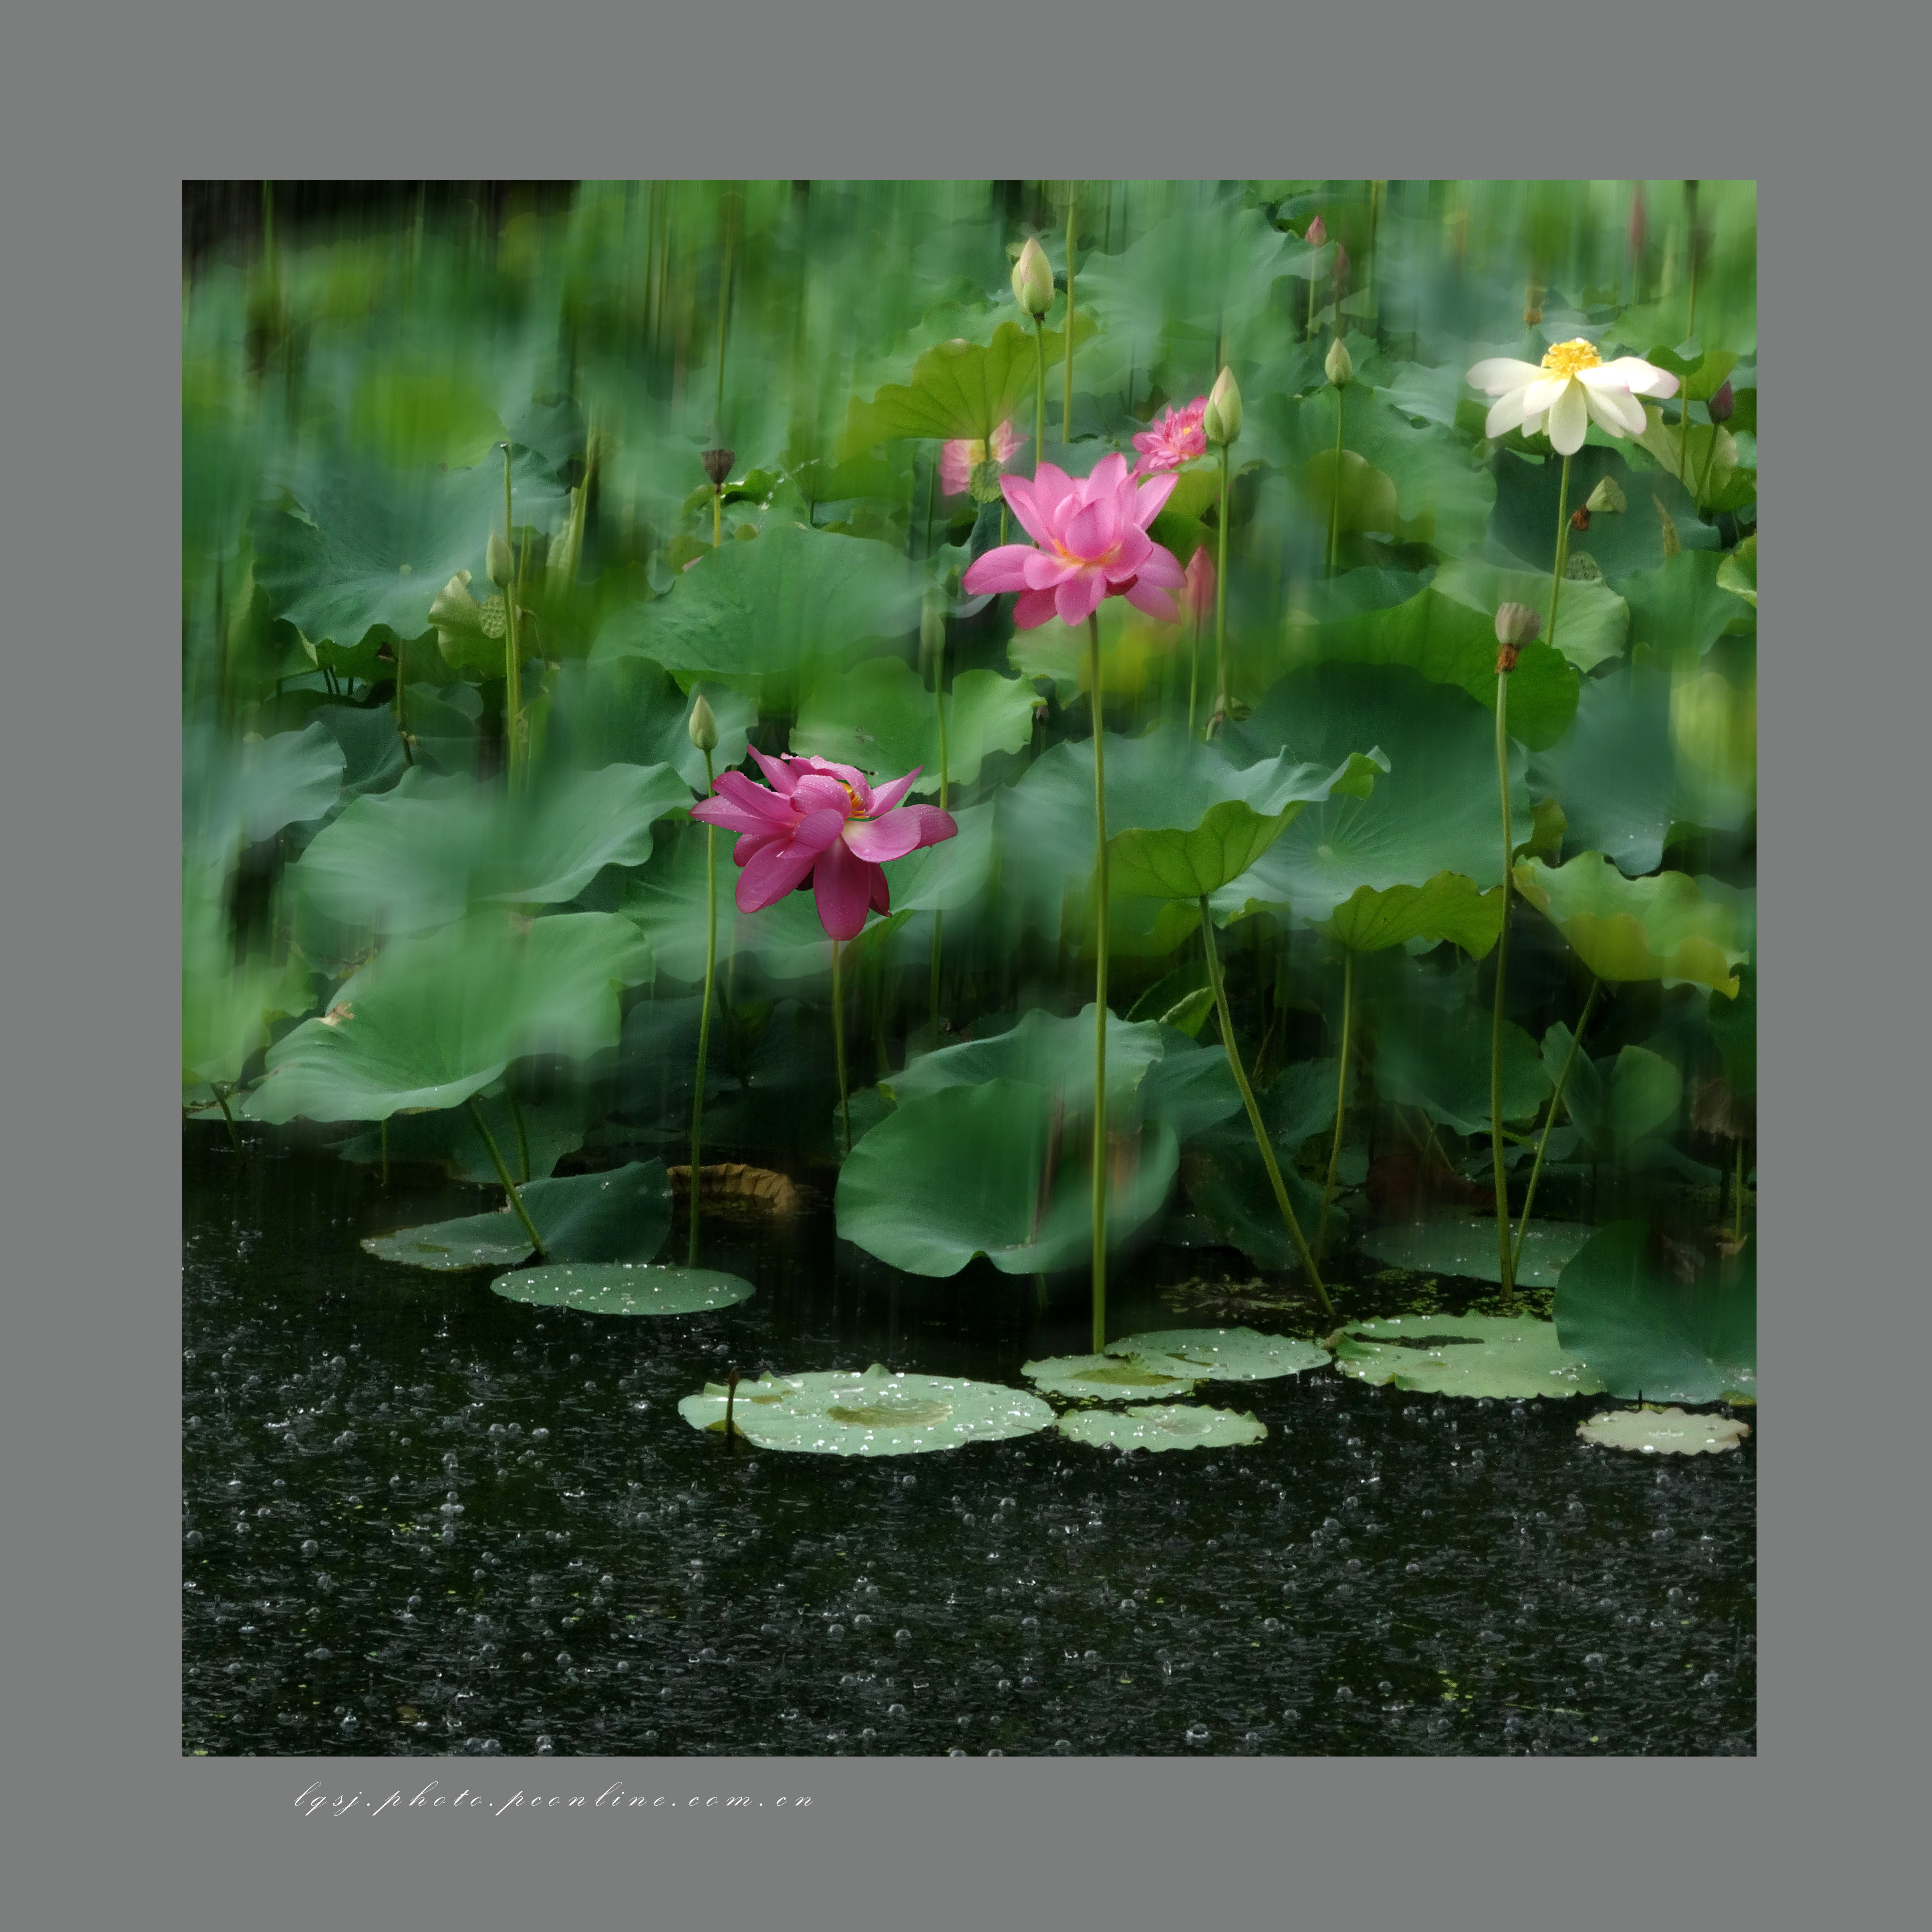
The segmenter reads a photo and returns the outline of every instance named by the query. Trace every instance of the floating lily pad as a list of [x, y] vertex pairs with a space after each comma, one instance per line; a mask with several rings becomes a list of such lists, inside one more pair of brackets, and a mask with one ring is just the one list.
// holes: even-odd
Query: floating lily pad
[[664, 1265], [614, 1263], [598, 1264], [561, 1264], [504, 1274], [490, 1283], [493, 1292], [511, 1300], [614, 1316], [664, 1316], [692, 1313], [728, 1306], [746, 1300], [756, 1292], [752, 1283], [724, 1271]]
[[370, 1256], [402, 1265], [436, 1272], [463, 1272], [489, 1268], [514, 1267], [532, 1252], [528, 1238], [514, 1214], [507, 1210], [428, 1225], [364, 1239], [361, 1245]]
[[[781, 1450], [862, 1456], [922, 1453], [957, 1447], [968, 1442], [1001, 1440], [1035, 1432], [1052, 1425], [1054, 1412], [1036, 1396], [1004, 1386], [961, 1378], [890, 1372], [876, 1364], [862, 1372], [834, 1370], [740, 1382], [731, 1414], [735, 1429], [755, 1446]], [[714, 1383], [680, 1403], [680, 1412], [695, 1430], [708, 1430], [722, 1426], [727, 1408], [727, 1389]]]
[[[670, 1224], [670, 1186], [662, 1160], [652, 1160], [606, 1173], [533, 1180], [520, 1188], [520, 1196], [550, 1262], [589, 1263], [646, 1262], [661, 1248]], [[370, 1255], [402, 1264], [442, 1273], [514, 1266], [534, 1252], [520, 1220], [508, 1206], [501, 1210], [365, 1238], [362, 1245]]]
[[[1377, 1228], [1364, 1235], [1362, 1245], [1367, 1252], [1385, 1264], [1425, 1274], [1450, 1275], [1500, 1282], [1500, 1262], [1496, 1220], [1492, 1216], [1477, 1220], [1443, 1216]], [[1523, 1241], [1515, 1277], [1523, 1286], [1554, 1288], [1564, 1264], [1582, 1247], [1592, 1231], [1587, 1225], [1533, 1221]]]
[[1155, 1351], [1142, 1349], [1125, 1352], [1115, 1345], [1104, 1354], [1049, 1358], [1024, 1364], [1021, 1372], [1045, 1393], [1067, 1398], [1118, 1401], [1191, 1394], [1204, 1374], [1200, 1369]]
[[1604, 1384], [1579, 1359], [1560, 1348], [1555, 1323], [1518, 1317], [1412, 1316], [1348, 1324], [1336, 1348], [1336, 1366], [1355, 1379], [1420, 1392], [1513, 1400], [1532, 1396], [1560, 1397], [1598, 1392]]
[[1595, 1415], [1578, 1426], [1577, 1435], [1587, 1443], [1647, 1454], [1694, 1454], [1718, 1453], [1736, 1448], [1750, 1432], [1750, 1425], [1729, 1416], [1691, 1414], [1678, 1407], [1646, 1408], [1641, 1409], [1610, 1411]]
[[1328, 1351], [1314, 1344], [1294, 1338], [1262, 1334], [1245, 1327], [1158, 1330], [1123, 1338], [1106, 1345], [1109, 1354], [1136, 1356], [1146, 1361], [1165, 1358], [1192, 1367], [1210, 1379], [1250, 1382], [1274, 1378], [1323, 1366], [1330, 1359]]
[[1091, 1444], [1159, 1452], [1174, 1449], [1244, 1446], [1264, 1440], [1268, 1431], [1252, 1414], [1191, 1404], [1144, 1406], [1120, 1411], [1095, 1410], [1077, 1412], [1060, 1418], [1059, 1431], [1074, 1440]]

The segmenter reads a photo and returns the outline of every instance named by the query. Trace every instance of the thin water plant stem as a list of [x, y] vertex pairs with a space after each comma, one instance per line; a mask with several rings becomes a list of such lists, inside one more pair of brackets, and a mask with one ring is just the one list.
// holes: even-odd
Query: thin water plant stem
[[1332, 1318], [1335, 1312], [1321, 1278], [1316, 1262], [1295, 1216], [1270, 1140], [1240, 1057], [1218, 955], [1208, 896], [1203, 893], [1198, 901], [1208, 969], [1225, 1049], [1285, 1226], [1324, 1313]]
[[1743, 1138], [1741, 1135], [1737, 1141], [1735, 1159], [1733, 1189], [1733, 1240], [1742, 1243], [1744, 1208], [1744, 1178]]
[[1108, 916], [1107, 839], [1105, 787], [1105, 728], [1100, 632], [1097, 610], [1088, 614], [1096, 830], [1094, 893], [1096, 959], [1095, 993], [1095, 1108], [1092, 1138], [1092, 1337], [1094, 1353], [1103, 1352], [1106, 1340], [1107, 1125], [1106, 1051]]
[[1066, 240], [1067, 291], [1064, 372], [1062, 442], [1070, 441], [1076, 284], [1075, 250], [1076, 197], [1070, 183]]
[[1513, 1308], [1514, 1299], [1514, 1252], [1511, 1244], [1502, 1122], [1502, 1069], [1513, 840], [1510, 794], [1507, 718], [1509, 672], [1499, 662], [1497, 680], [1496, 743], [1502, 824], [1502, 912], [1496, 950], [1496, 962], [1492, 1013], [1490, 1099], [1492, 1167], [1502, 1285], [1505, 1306]]
[[[1571, 457], [1564, 456], [1559, 485], [1559, 502], [1556, 549], [1546, 621], [1544, 627], [1543, 641], [1553, 647], [1556, 643], [1559, 597], [1567, 568], [1570, 527], [1568, 500], [1570, 479]], [[1505, 853], [1506, 884], [1509, 860]], [[1502, 700], [1499, 694], [1499, 718]]]
[[1331, 579], [1336, 575], [1338, 555], [1340, 514], [1342, 488], [1342, 466], [1346, 387], [1336, 387], [1337, 416], [1331, 489], [1331, 502], [1327, 559], [1327, 574]]
[[[950, 797], [950, 754], [945, 694], [945, 635], [943, 619], [939, 627], [934, 658], [934, 688], [938, 732], [940, 771], [939, 809], [946, 811]], [[943, 910], [935, 910], [929, 974], [928, 1018], [936, 1036], [939, 1017], [939, 1004], [943, 943]], [[1043, 388], [1043, 351], [1041, 369]]]
[[[716, 978], [717, 923], [716, 829], [706, 824], [706, 947], [692, 1113], [689, 1168], [688, 1263], [692, 1267], [698, 1266], [700, 1213], [701, 1135], [709, 1035]], [[707, 748], [703, 752], [706, 773], [706, 796], [716, 791], [712, 752]]]
[[[1217, 692], [1225, 692], [1227, 684], [1225, 627], [1227, 566], [1229, 483], [1229, 446], [1225, 441], [1220, 446], [1219, 507], [1217, 514], [1217, 555], [1216, 585], [1216, 670]], [[1190, 688], [1190, 730], [1193, 716], [1193, 694]]]
[[1519, 1270], [1534, 1196], [1547, 1143], [1561, 1111], [1567, 1083], [1581, 1044], [1582, 1034], [1601, 988], [1601, 980], [1593, 977], [1591, 988], [1561, 1069], [1547, 1115], [1538, 1138], [1514, 1249], [1514, 1265]]
[[539, 1259], [547, 1262], [548, 1258], [541, 1238], [532, 1220], [473, 1094], [466, 1102], [473, 1123], [488, 1150], [502, 1185], [505, 1187], [510, 1204]]
[[1200, 644], [1204, 613], [1197, 610], [1194, 616], [1190, 652], [1187, 721], [1190, 737], [1195, 730], [1197, 709]]
[[[238, 1130], [225, 1094], [218, 1083], [210, 1081], [209, 1084], [223, 1117], [232, 1150], [239, 1153], [242, 1150]], [[386, 1186], [386, 1138], [385, 1143], [385, 1184]], [[386, 1135], [386, 1120], [382, 1124]]]
[[836, 1062], [839, 1091], [844, 1154], [850, 1154], [852, 1143], [850, 1120], [842, 974], [842, 943], [834, 939], [832, 946], [832, 984]]
[[1325, 1238], [1335, 1193], [1346, 1117], [1348, 1070], [1352, 1013], [1352, 984], [1354, 950], [1344, 948], [1344, 998], [1340, 1048], [1336, 1120], [1314, 1250], [1318, 1259], [1325, 1258]]
[[520, 1180], [526, 1184], [532, 1179], [527, 1132], [521, 1108], [514, 1092], [506, 1082], [505, 1094], [515, 1131], [518, 1151], [518, 1171]]
[[386, 1192], [389, 1183], [388, 1120], [386, 1118], [379, 1124], [380, 1154], [380, 1187]]
[[712, 488], [713, 532], [713, 548], [717, 548], [722, 546], [722, 484], [714, 483]]
[[[1034, 316], [1034, 322], [1036, 358], [1035, 468], [1036, 475], [1040, 463], [1043, 460], [1045, 442], [1045, 386], [1046, 379], [1043, 341], [1043, 316]], [[989, 434], [986, 447], [989, 458], [993, 453], [993, 436]]]
[[[516, 789], [522, 764], [520, 663], [514, 572], [510, 573], [510, 580], [502, 586], [506, 602], [505, 627], [506, 670], [505, 724], [506, 769], [510, 789]], [[501, 446], [504, 457], [505, 541], [506, 549], [512, 540], [511, 448], [507, 441]]]

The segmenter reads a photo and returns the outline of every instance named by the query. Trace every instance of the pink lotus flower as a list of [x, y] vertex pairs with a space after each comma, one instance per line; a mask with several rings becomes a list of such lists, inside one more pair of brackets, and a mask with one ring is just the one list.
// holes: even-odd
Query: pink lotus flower
[[1215, 566], [1205, 546], [1197, 550], [1184, 572], [1187, 615], [1198, 624], [1214, 612], [1216, 597], [1216, 576]]
[[852, 940], [863, 928], [868, 906], [884, 914], [890, 910], [890, 891], [881, 864], [952, 837], [958, 829], [951, 814], [931, 806], [899, 805], [922, 767], [874, 790], [856, 768], [808, 756], [769, 757], [752, 747], [749, 752], [770, 783], [768, 790], [735, 770], [716, 778], [716, 795], [692, 808], [693, 818], [740, 833], [733, 856], [741, 871], [734, 897], [741, 912], [760, 911], [812, 878], [820, 922], [834, 940]]
[[1036, 628], [1057, 616], [1070, 625], [1082, 622], [1109, 596], [1125, 596], [1138, 609], [1168, 622], [1178, 615], [1167, 592], [1185, 580], [1178, 560], [1145, 534], [1179, 479], [1171, 472], [1136, 484], [1123, 454], [1111, 452], [1083, 480], [1071, 478], [1053, 464], [1042, 463], [1031, 480], [1010, 476], [1001, 478], [1006, 502], [1040, 548], [1007, 544], [986, 552], [965, 573], [964, 588], [974, 593], [1018, 591], [1014, 620], [1020, 629]]
[[[956, 496], [969, 489], [974, 469], [988, 460], [986, 442], [982, 440], [962, 439], [946, 441], [942, 446], [940, 462], [940, 481], [942, 494]], [[1016, 433], [1010, 419], [1001, 424], [992, 438], [992, 460], [1003, 464], [1030, 439]]]
[[1170, 408], [1146, 431], [1133, 436], [1133, 446], [1142, 454], [1134, 468], [1136, 475], [1150, 475], [1178, 468], [1184, 463], [1207, 454], [1207, 441], [1203, 422], [1208, 398], [1203, 394], [1179, 410]]

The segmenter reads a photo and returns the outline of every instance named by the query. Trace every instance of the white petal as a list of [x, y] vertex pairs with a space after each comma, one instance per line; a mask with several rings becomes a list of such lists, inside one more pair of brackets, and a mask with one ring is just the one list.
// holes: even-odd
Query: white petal
[[1520, 426], [1522, 433], [1526, 437], [1532, 437], [1541, 433], [1544, 427], [1543, 418], [1540, 415], [1526, 416]]
[[1652, 394], [1666, 398], [1676, 393], [1678, 385], [1678, 377], [1637, 357], [1625, 356], [1586, 373], [1601, 380], [1620, 384], [1636, 394]]
[[1496, 358], [1480, 362], [1468, 370], [1465, 380], [1471, 385], [1492, 396], [1519, 388], [1540, 377], [1543, 372], [1538, 365], [1508, 358]]
[[1505, 434], [1523, 422], [1526, 388], [1520, 388], [1508, 393], [1492, 405], [1486, 418], [1484, 432], [1486, 437], [1493, 439]]
[[1585, 387], [1581, 391], [1590, 418], [1612, 437], [1621, 439], [1627, 432], [1617, 417], [1606, 408], [1603, 394]]
[[1589, 382], [1587, 377], [1598, 372], [1589, 371], [1582, 378], [1587, 404], [1592, 417], [1616, 436], [1627, 434], [1642, 436], [1646, 423], [1642, 406], [1626, 389], [1612, 385]]
[[1583, 386], [1573, 380], [1565, 382], [1563, 392], [1549, 411], [1549, 432], [1552, 447], [1561, 454], [1570, 455], [1582, 446], [1587, 432], [1588, 417]]
[[1539, 374], [1539, 379], [1528, 385], [1526, 402], [1526, 409], [1539, 413], [1550, 409], [1564, 391], [1570, 378]]

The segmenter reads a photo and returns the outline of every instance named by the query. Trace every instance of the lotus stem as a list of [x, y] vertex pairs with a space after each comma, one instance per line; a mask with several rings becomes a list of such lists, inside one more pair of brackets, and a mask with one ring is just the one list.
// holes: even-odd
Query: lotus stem
[[[1045, 406], [1045, 385], [1046, 379], [1043, 342], [1043, 316], [1034, 316], [1036, 359], [1035, 465], [1036, 474], [1044, 455]], [[988, 457], [992, 454], [992, 436], [989, 434], [988, 448]]]
[[714, 483], [712, 489], [713, 530], [713, 548], [718, 548], [722, 544], [722, 485]]
[[1075, 247], [1076, 197], [1070, 183], [1066, 241], [1067, 290], [1064, 371], [1062, 442], [1070, 442], [1076, 283]]
[[1534, 1198], [1547, 1142], [1560, 1112], [1568, 1078], [1580, 1046], [1582, 1034], [1601, 988], [1601, 980], [1594, 979], [1559, 1074], [1550, 1106], [1538, 1142], [1514, 1250], [1514, 1265], [1519, 1269]]
[[[232, 1150], [238, 1153], [242, 1150], [238, 1133], [225, 1095], [220, 1084], [211, 1080], [208, 1083], [223, 1117]], [[386, 1186], [386, 1164], [384, 1181]], [[386, 1120], [383, 1125], [386, 1132]]]
[[1331, 1317], [1336, 1313], [1319, 1275], [1318, 1269], [1293, 1210], [1270, 1138], [1240, 1057], [1217, 952], [1208, 895], [1202, 894], [1198, 900], [1208, 968], [1224, 1046], [1285, 1225], [1325, 1314]]
[[407, 766], [413, 766], [414, 760], [406, 727], [404, 646], [399, 644], [396, 647], [396, 670], [394, 704], [394, 715], [396, 729]]
[[1348, 1058], [1351, 1041], [1354, 949], [1344, 948], [1344, 1000], [1340, 1046], [1336, 1120], [1314, 1250], [1318, 1258], [1325, 1258], [1325, 1239], [1336, 1185], [1343, 1137], [1347, 1090]]
[[386, 1117], [379, 1123], [380, 1156], [380, 1186], [383, 1191], [387, 1192], [389, 1184], [388, 1122]]
[[[728, 1364], [726, 1373], [727, 1407], [724, 1420], [724, 1436], [728, 1451], [732, 1448], [735, 1424], [734, 1414], [736, 1391], [740, 1377], [735, 1364]], [[694, 1199], [695, 1192], [695, 1168], [693, 1172]]]
[[1502, 1123], [1502, 1058], [1505, 1021], [1506, 976], [1513, 846], [1509, 781], [1507, 703], [1509, 673], [1499, 662], [1497, 678], [1496, 742], [1502, 826], [1503, 896], [1502, 919], [1496, 950], [1496, 963], [1492, 1012], [1490, 1091], [1492, 1166], [1502, 1286], [1506, 1307], [1514, 1306], [1514, 1255], [1511, 1243]]
[[1742, 1242], [1744, 1184], [1743, 1137], [1738, 1138], [1735, 1158], [1733, 1192], [1733, 1240]]
[[1312, 341], [1316, 334], [1316, 277], [1312, 274], [1308, 278], [1308, 295], [1306, 338]]
[[532, 1220], [473, 1094], [466, 1103], [472, 1120], [484, 1144], [514, 1212], [539, 1259], [548, 1260], [542, 1238]]
[[1095, 1012], [1095, 1090], [1092, 1148], [1092, 1352], [1102, 1353], [1106, 1342], [1106, 1193], [1107, 1112], [1106, 1090], [1108, 920], [1107, 845], [1105, 788], [1104, 713], [1100, 629], [1096, 610], [1088, 615], [1096, 830], [1094, 896], [1096, 944]]
[[[1543, 642], [1555, 646], [1560, 592], [1567, 568], [1570, 525], [1568, 502], [1572, 458], [1567, 454], [1563, 459], [1559, 486], [1559, 502], [1556, 542], [1547, 620], [1544, 627]], [[1505, 854], [1505, 884], [1509, 867], [1509, 855]], [[1505, 822], [1507, 829], [1508, 808], [1505, 802]], [[1499, 696], [1499, 718], [1502, 702]]]
[[1198, 676], [1198, 662], [1203, 614], [1197, 610], [1195, 614], [1191, 644], [1187, 720], [1190, 737], [1196, 729]]
[[[1225, 628], [1225, 614], [1228, 537], [1229, 480], [1228, 445], [1224, 442], [1220, 446], [1220, 496], [1217, 518], [1217, 562], [1216, 586], [1216, 689], [1225, 688], [1226, 680]], [[1190, 727], [1192, 717], [1192, 694], [1190, 692]]]
[[836, 1062], [838, 1084], [844, 1153], [849, 1156], [852, 1144], [850, 1121], [841, 964], [842, 944], [835, 938], [832, 947], [832, 986]]
[[[521, 766], [521, 730], [520, 653], [519, 647], [516, 588], [513, 572], [511, 582], [502, 586], [506, 602], [506, 689], [505, 706], [506, 762], [508, 789], [516, 790]], [[511, 451], [507, 440], [501, 446], [503, 451], [506, 547], [512, 542]]]
[[[698, 1265], [700, 1211], [701, 1135], [709, 1034], [716, 975], [717, 928], [716, 827], [706, 824], [706, 955], [700, 1014], [691, 1137], [688, 1264]], [[704, 751], [709, 794], [716, 789], [711, 751]]]
[[[1327, 562], [1328, 576], [1332, 579], [1336, 573], [1339, 542], [1340, 507], [1342, 486], [1342, 466], [1346, 386], [1337, 386], [1335, 390], [1337, 408], [1337, 418], [1331, 491], [1331, 503]], [[1339, 309], [1337, 314], [1337, 340], [1341, 334]]]

